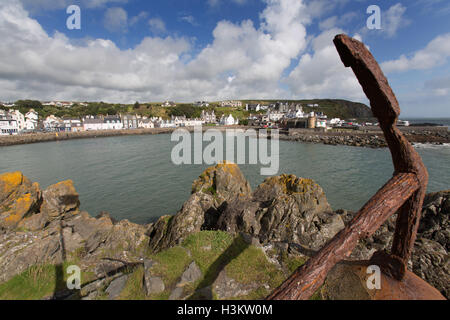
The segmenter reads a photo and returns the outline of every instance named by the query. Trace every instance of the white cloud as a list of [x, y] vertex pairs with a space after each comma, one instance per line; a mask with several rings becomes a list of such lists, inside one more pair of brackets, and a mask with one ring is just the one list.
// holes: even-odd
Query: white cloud
[[[194, 55], [195, 50], [188, 39], [156, 36], [167, 31], [163, 20], [153, 17], [149, 23], [157, 34], [145, 38], [136, 47], [121, 51], [112, 40], [96, 39], [74, 42], [58, 32], [50, 37], [36, 20], [31, 19], [18, 0], [11, 0], [6, 3], [0, 2], [0, 75], [0, 100], [12, 100], [23, 98], [77, 100], [91, 100], [115, 102], [154, 101], [169, 99], [180, 101], [194, 101], [199, 97], [210, 100], [259, 97], [264, 98], [282, 98], [315, 96], [320, 97], [361, 98], [362, 94], [354, 76], [349, 69], [345, 69], [340, 61], [332, 42], [332, 36], [342, 30], [333, 29], [321, 34], [312, 41], [313, 54], [303, 54], [307, 44], [306, 25], [311, 19], [303, 2], [299, 0], [265, 0], [267, 6], [260, 16], [260, 22], [257, 26], [250, 20], [234, 23], [227, 21], [219, 21], [213, 32], [213, 41]], [[128, 20], [126, 12], [114, 9], [109, 17], [118, 16], [120, 23], [109, 21], [108, 26], [113, 30], [121, 30]], [[298, 58], [300, 63], [285, 80], [283, 76]], [[279, 85], [283, 81], [289, 86], [290, 91]], [[129, 19], [129, 26], [134, 17]]]
[[410, 57], [402, 55], [397, 59], [385, 62], [381, 64], [383, 71], [387, 73], [396, 72], [402, 72], [410, 70], [423, 70], [430, 69], [437, 66], [445, 64], [450, 56], [450, 32], [439, 36], [429, 42], [425, 48], [416, 52]]
[[182, 16], [181, 15], [180, 20], [188, 23], [195, 26], [196, 24], [197, 26], [197, 24], [194, 17], [191, 15], [184, 15], [186, 16]]
[[164, 34], [167, 32], [165, 24], [163, 20], [159, 18], [153, 18], [148, 21], [150, 28], [150, 29], [152, 33], [157, 35], [160, 34]]
[[296, 68], [291, 72], [286, 81], [295, 97], [312, 98], [341, 97], [361, 101], [365, 100], [363, 91], [355, 76], [350, 68], [345, 68], [334, 46], [332, 41], [335, 35], [344, 32], [339, 29], [330, 29], [322, 33], [312, 40], [312, 48], [315, 54], [304, 54], [301, 58]]
[[148, 12], [144, 11], [143, 11], [137, 15], [133, 17], [129, 20], [129, 25], [132, 26], [145, 19], [148, 17]]
[[113, 8], [108, 8], [105, 13], [104, 20], [104, 25], [106, 29], [112, 32], [125, 32], [127, 31], [128, 21], [128, 16], [127, 12], [123, 9], [119, 7], [111, 7]]
[[386, 33], [387, 37], [394, 37], [399, 29], [406, 26], [410, 24], [410, 21], [404, 17], [406, 11], [406, 7], [404, 7], [401, 3], [397, 3], [389, 8], [387, 11], [382, 14], [382, 30]]

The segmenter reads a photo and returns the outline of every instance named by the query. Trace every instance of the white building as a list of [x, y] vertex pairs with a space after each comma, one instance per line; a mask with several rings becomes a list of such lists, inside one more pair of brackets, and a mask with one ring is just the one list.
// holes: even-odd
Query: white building
[[138, 127], [140, 128], [144, 128], [146, 129], [150, 128], [154, 128], [155, 126], [152, 120], [147, 118], [141, 118], [143, 119], [139, 119], [138, 123]]
[[28, 130], [36, 130], [38, 126], [38, 122], [39, 118], [38, 113], [33, 109], [31, 109], [26, 113], [25, 118], [25, 129]]
[[242, 107], [242, 102], [240, 101], [228, 100], [224, 100], [226, 101], [221, 101], [220, 103], [221, 107]]
[[206, 112], [203, 110], [201, 114], [201, 119], [206, 123], [216, 123], [216, 116], [214, 112], [214, 110], [210, 113]]
[[327, 121], [323, 119], [317, 119], [316, 122], [316, 128], [327, 128]]
[[165, 107], [172, 107], [177, 105], [172, 101], [166, 101], [160, 106]]
[[19, 130], [17, 122], [11, 115], [6, 112], [2, 110], [0, 110], [0, 135], [17, 135], [19, 132]]
[[97, 117], [91, 116], [86, 116], [83, 120], [83, 129], [86, 131], [91, 131], [102, 130], [103, 126], [103, 119]]
[[121, 120], [120, 116], [116, 115], [108, 115], [103, 118], [103, 124], [102, 129], [105, 130], [119, 130], [123, 129], [123, 124]]
[[205, 122], [203, 120], [199, 119], [186, 119], [184, 123], [184, 126], [187, 127], [202, 126]]
[[341, 126], [343, 122], [344, 121], [339, 118], [332, 118], [334, 119], [329, 120], [329, 124], [332, 126]]
[[306, 116], [302, 109], [297, 109], [299, 110], [290, 109], [292, 110], [289, 110], [285, 117], [290, 119], [299, 118], [304, 118]]
[[44, 128], [47, 130], [51, 131], [55, 131], [59, 125], [63, 124], [63, 120], [53, 115], [49, 115], [43, 122]]
[[280, 120], [284, 117], [284, 113], [282, 113], [278, 111], [269, 111], [266, 113], [269, 119], [269, 121], [273, 121], [276, 122]]
[[172, 128], [176, 127], [175, 123], [170, 120], [162, 120], [162, 121], [158, 123], [158, 127], [163, 128]]
[[257, 112], [261, 110], [261, 108], [260, 104], [246, 104], [246, 111], [253, 111]]
[[195, 106], [200, 107], [208, 107], [209, 105], [210, 104], [206, 101], [198, 101], [194, 103]]
[[138, 119], [136, 115], [125, 114], [127, 115], [122, 115], [121, 117], [124, 129], [137, 129], [138, 127]]
[[26, 126], [25, 119], [24, 115], [18, 110], [10, 109], [9, 111], [9, 115], [15, 120], [17, 121], [17, 125], [19, 132], [20, 132], [24, 130]]
[[224, 114], [220, 119], [219, 124], [221, 125], [228, 126], [232, 125], [236, 125], [240, 122], [239, 121], [238, 119], [234, 119], [234, 117], [230, 114], [227, 118]]

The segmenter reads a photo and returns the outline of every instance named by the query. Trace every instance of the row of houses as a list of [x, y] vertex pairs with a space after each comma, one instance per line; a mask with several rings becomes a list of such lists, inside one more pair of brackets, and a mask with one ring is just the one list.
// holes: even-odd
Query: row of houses
[[272, 104], [267, 105], [259, 104], [246, 104], [246, 108], [245, 106], [246, 111], [254, 112], [267, 111], [277, 111], [281, 113], [287, 113], [291, 111], [296, 111], [303, 110], [303, 106], [299, 103], [277, 102]]
[[200, 118], [191, 119], [184, 116], [173, 116], [169, 119], [163, 119], [160, 117], [147, 117], [133, 114], [98, 116], [87, 116], [81, 119], [75, 118], [60, 118], [53, 115], [47, 117], [43, 122], [43, 126], [46, 131], [61, 132], [75, 132], [84, 131], [107, 130], [137, 129], [142, 128], [166, 128], [187, 127], [200, 126], [206, 124], [235, 125], [240, 122], [231, 115], [222, 115], [218, 121], [213, 110], [211, 113], [203, 111]]
[[8, 110], [10, 111], [0, 110], [0, 135], [16, 135], [20, 133], [33, 131], [37, 129], [38, 125], [38, 121], [39, 117], [37, 112], [31, 108], [24, 116], [19, 110], [13, 109]]

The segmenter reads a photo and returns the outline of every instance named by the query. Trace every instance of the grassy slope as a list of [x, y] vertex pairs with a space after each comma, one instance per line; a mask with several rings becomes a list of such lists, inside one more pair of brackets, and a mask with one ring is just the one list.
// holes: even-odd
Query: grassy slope
[[[179, 246], [168, 249], [156, 254], [150, 254], [146, 256], [157, 262], [152, 268], [152, 273], [162, 278], [167, 288], [163, 293], [147, 297], [143, 285], [144, 267], [140, 266], [129, 271], [129, 276], [125, 288], [121, 294], [120, 299], [140, 300], [145, 299], [167, 299], [179, 280], [183, 272], [192, 261], [196, 262], [203, 274], [203, 278], [192, 284], [184, 286], [184, 296], [191, 296], [191, 298], [202, 298], [201, 294], [192, 295], [195, 291], [211, 285], [217, 277], [220, 271], [225, 270], [227, 276], [243, 284], [256, 283], [270, 285], [270, 290], [263, 287], [253, 291], [249, 295], [235, 298], [244, 299], [260, 299], [265, 297], [271, 289], [276, 287], [292, 272], [299, 266], [305, 262], [302, 258], [283, 253], [281, 258], [284, 271], [268, 260], [261, 248], [249, 245], [240, 237], [234, 237], [228, 233], [220, 231], [204, 231], [191, 235]], [[56, 288], [61, 289], [65, 284], [66, 274], [63, 281], [56, 282], [56, 267], [52, 265], [33, 266], [21, 274], [0, 285], [0, 299], [39, 299], [50, 296]], [[82, 281], [92, 280], [92, 275], [82, 275]], [[71, 264], [65, 263], [64, 268]], [[212, 296], [216, 298], [214, 291]]]

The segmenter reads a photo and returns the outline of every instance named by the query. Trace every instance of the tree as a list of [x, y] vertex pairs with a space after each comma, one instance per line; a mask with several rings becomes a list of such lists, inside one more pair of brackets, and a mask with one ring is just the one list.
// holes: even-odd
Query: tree
[[139, 109], [140, 107], [140, 105], [138, 101], [136, 101], [134, 105], [134, 109]]
[[42, 109], [43, 106], [42, 105], [40, 101], [34, 100], [19, 100], [15, 102], [15, 105], [19, 108], [29, 109], [33, 108], [34, 109]]

